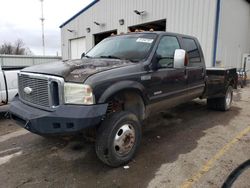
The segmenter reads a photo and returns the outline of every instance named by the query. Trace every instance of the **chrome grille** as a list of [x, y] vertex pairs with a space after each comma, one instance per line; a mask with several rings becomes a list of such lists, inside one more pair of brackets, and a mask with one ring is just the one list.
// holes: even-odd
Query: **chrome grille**
[[[20, 74], [19, 77], [18, 81], [19, 89], [19, 95], [23, 100], [34, 104], [39, 105], [46, 107], [50, 107], [49, 102], [49, 95], [48, 84], [48, 80], [35, 78], [32, 78], [27, 75], [24, 75]], [[26, 94], [24, 91], [25, 86], [26, 87], [28, 87], [32, 89], [32, 93], [30, 94]]]
[[[22, 101], [27, 102], [32, 105], [33, 105], [44, 108], [52, 108], [59, 105], [59, 103], [61, 99], [60, 95], [61, 91], [61, 87], [58, 87], [63, 84], [63, 80], [64, 79], [51, 76], [47, 76], [38, 74], [26, 73], [19, 73], [18, 78], [18, 82], [19, 96]], [[32, 89], [30, 93], [25, 92], [25, 87], [27, 90], [27, 88]], [[55, 91], [55, 88], [58, 90], [60, 91]], [[54, 87], [56, 83], [57, 87], [55, 87]]]

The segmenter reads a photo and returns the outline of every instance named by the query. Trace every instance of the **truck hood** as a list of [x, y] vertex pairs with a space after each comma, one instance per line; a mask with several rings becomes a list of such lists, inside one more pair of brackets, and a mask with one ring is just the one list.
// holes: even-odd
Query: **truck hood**
[[22, 72], [27, 72], [51, 75], [62, 77], [67, 81], [80, 82], [84, 82], [90, 75], [112, 69], [130, 65], [134, 64], [127, 60], [105, 59], [99, 59], [83, 58], [85, 59], [73, 60], [61, 61], [57, 62], [38, 65], [29, 67], [22, 70]]

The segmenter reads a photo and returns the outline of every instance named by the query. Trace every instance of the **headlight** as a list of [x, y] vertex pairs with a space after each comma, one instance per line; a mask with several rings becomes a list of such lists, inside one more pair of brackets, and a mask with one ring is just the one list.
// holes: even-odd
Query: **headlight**
[[69, 83], [65, 83], [64, 86], [64, 97], [65, 103], [76, 104], [84, 104], [88, 105], [93, 104], [95, 103], [95, 99], [93, 94], [92, 92], [92, 88], [88, 85], [81, 84]]

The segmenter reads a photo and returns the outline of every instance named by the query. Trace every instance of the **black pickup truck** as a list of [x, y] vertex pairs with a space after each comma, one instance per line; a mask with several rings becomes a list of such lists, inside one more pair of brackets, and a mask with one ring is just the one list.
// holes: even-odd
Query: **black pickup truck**
[[208, 108], [225, 111], [229, 110], [232, 101], [233, 89], [237, 87], [237, 76], [236, 69], [218, 69], [214, 68], [206, 69], [202, 49], [197, 39], [193, 37], [179, 34], [162, 32], [141, 32], [139, 33], [132, 33], [116, 36], [112, 36], [102, 41], [79, 60], [70, 60], [25, 68], [18, 74], [19, 94], [11, 104], [10, 111], [12, 118], [27, 130], [43, 136], [52, 135], [63, 135], [81, 133], [87, 130], [96, 130], [96, 154], [102, 161], [110, 166], [116, 167], [126, 163], [133, 158], [140, 143], [142, 121], [153, 114], [196, 98], [207, 98]]

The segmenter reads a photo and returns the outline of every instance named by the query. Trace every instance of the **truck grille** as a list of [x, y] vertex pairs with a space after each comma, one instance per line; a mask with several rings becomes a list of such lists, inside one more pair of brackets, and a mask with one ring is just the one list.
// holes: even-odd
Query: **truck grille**
[[32, 104], [38, 106], [46, 108], [51, 108], [59, 105], [60, 101], [59, 90], [59, 86], [61, 78], [55, 79], [55, 77], [43, 76], [39, 77], [39, 75], [33, 74], [19, 73], [18, 78], [18, 82], [19, 96], [22, 101], [27, 102], [32, 105]]

